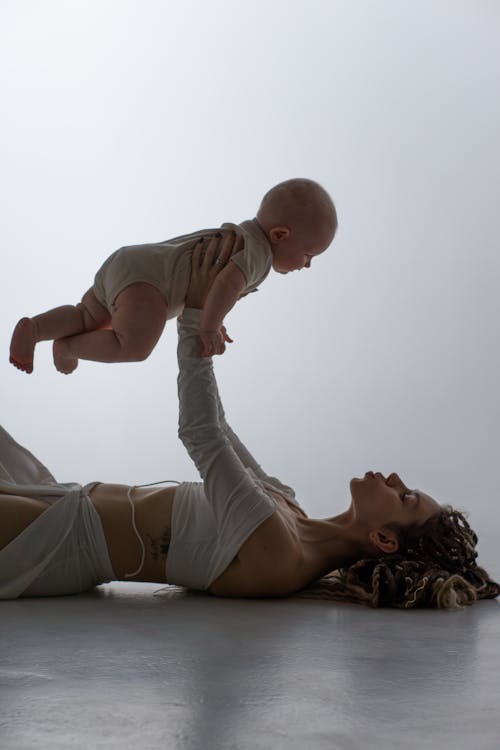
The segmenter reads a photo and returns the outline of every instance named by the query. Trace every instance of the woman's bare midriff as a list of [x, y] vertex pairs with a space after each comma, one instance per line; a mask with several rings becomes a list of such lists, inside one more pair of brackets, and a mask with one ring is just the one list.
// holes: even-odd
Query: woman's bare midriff
[[138, 575], [125, 578], [125, 574], [134, 572], [140, 565], [142, 554], [142, 547], [132, 526], [132, 509], [127, 497], [129, 486], [118, 484], [99, 483], [89, 493], [91, 500], [101, 519], [112, 566], [118, 580], [131, 580], [166, 583], [166, 558], [171, 535], [172, 510], [176, 487], [138, 487], [132, 489], [131, 496], [135, 510], [135, 524], [145, 546], [144, 565]]
[[[100, 517], [112, 566], [118, 580], [133, 580], [166, 583], [166, 559], [171, 532], [172, 509], [176, 487], [133, 488], [131, 494], [135, 509], [135, 523], [145, 547], [145, 555], [144, 566], [138, 575], [126, 579], [124, 574], [134, 572], [140, 565], [142, 554], [142, 548], [132, 526], [132, 509], [127, 497], [129, 486], [120, 484], [99, 483], [90, 490], [89, 496]], [[0, 489], [0, 550], [9, 543], [42, 513], [50, 507], [48, 502], [38, 499], [10, 494], [6, 491]]]
[[[132, 580], [162, 583], [168, 583], [168, 571], [166, 567], [166, 559], [171, 532], [172, 510], [176, 487], [148, 488], [133, 488], [132, 499], [134, 503], [136, 526], [144, 543], [146, 552], [144, 565], [140, 573], [136, 576], [125, 578], [125, 573], [131, 573], [139, 567], [142, 551], [141, 546], [132, 526], [132, 510], [127, 498], [128, 486], [119, 484], [97, 484], [90, 492], [90, 497], [101, 519], [111, 561], [114, 570], [119, 580]], [[241, 570], [241, 578], [246, 580], [254, 567], [250, 558], [252, 549], [259, 546], [255, 544], [259, 533], [258, 528], [245, 542], [239, 552], [223, 573], [213, 583], [207, 591], [216, 594], [223, 591], [227, 581], [237, 585]], [[281, 495], [272, 493], [278, 504], [278, 514], [284, 524], [293, 526], [296, 515], [302, 513]], [[241, 565], [240, 554], [245, 561], [245, 565]], [[262, 567], [255, 563], [255, 569]]]
[[[130, 580], [160, 583], [169, 583], [166, 562], [171, 535], [172, 511], [176, 487], [140, 487], [132, 489], [131, 495], [135, 510], [135, 523], [145, 547], [144, 565], [137, 576], [124, 577], [126, 573], [132, 573], [141, 565], [142, 547], [132, 526], [132, 509], [127, 497], [129, 485], [100, 483], [90, 489], [89, 496], [100, 517], [112, 566], [118, 580]], [[298, 516], [306, 515], [281, 495], [271, 492], [277, 503], [276, 514], [259, 526], [244, 543], [230, 564], [207, 590], [215, 595], [237, 595], [254, 586], [260, 587], [264, 583], [273, 567], [268, 558], [274, 555], [281, 559], [286, 558], [292, 566], [296, 550], [295, 532]], [[4, 495], [2, 499], [3, 519], [3, 532], [0, 536], [0, 548], [7, 544], [49, 506], [45, 501]], [[262, 555], [262, 539], [269, 554]], [[271, 530], [264, 528], [270, 524], [275, 524]], [[283, 528], [290, 532], [283, 535]]]
[[[98, 484], [90, 492], [90, 497], [101, 518], [112, 565], [118, 579], [168, 583], [166, 560], [171, 533], [172, 511], [176, 487], [148, 488], [133, 488], [131, 497], [134, 503], [136, 525], [145, 546], [145, 559], [143, 568], [138, 575], [125, 578], [125, 573], [134, 572], [140, 565], [142, 550], [132, 525], [132, 509], [127, 498], [128, 486], [117, 484]], [[236, 556], [223, 573], [213, 582], [208, 591], [215, 594], [224, 591], [227, 584], [238, 587], [238, 579], [247, 583], [254, 573], [261, 576], [268, 568], [265, 560], [258, 559], [260, 547], [258, 540], [260, 526], [244, 543]], [[292, 539], [297, 515], [303, 513], [279, 494], [272, 492], [277, 504], [277, 514], [280, 518], [280, 526], [288, 526], [292, 531]], [[283, 554], [281, 548], [277, 554]]]

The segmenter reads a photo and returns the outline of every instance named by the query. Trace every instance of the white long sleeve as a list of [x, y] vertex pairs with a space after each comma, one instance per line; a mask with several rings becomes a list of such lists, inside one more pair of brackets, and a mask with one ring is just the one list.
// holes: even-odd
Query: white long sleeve
[[179, 339], [178, 344], [179, 375], [178, 380], [179, 408], [179, 436], [196, 466], [204, 483], [205, 494], [212, 507], [219, 529], [223, 529], [229, 518], [232, 525], [239, 518], [257, 514], [261, 522], [275, 511], [275, 505], [264, 490], [261, 480], [269, 479], [234, 434], [226, 423], [213, 370], [212, 358], [200, 358], [199, 323], [202, 311], [186, 308], [178, 322]]

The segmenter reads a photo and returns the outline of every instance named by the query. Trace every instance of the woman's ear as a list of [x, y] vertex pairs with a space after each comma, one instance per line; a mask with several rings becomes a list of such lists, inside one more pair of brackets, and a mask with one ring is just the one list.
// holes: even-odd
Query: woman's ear
[[387, 554], [392, 554], [398, 551], [399, 543], [396, 533], [386, 528], [373, 530], [369, 534], [369, 538], [373, 545], [379, 550]]

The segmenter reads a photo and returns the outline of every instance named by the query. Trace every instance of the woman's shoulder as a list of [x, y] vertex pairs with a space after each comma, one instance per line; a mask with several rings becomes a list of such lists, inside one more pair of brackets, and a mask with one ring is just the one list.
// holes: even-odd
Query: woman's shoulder
[[276, 512], [266, 519], [246, 540], [233, 560], [220, 576], [211, 585], [208, 590], [215, 595], [236, 597], [285, 596], [302, 587], [303, 568], [302, 561], [303, 552], [296, 521], [297, 511], [277, 503]]

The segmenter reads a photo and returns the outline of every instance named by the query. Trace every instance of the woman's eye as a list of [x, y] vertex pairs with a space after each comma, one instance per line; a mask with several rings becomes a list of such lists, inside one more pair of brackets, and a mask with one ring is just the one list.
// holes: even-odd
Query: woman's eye
[[401, 500], [404, 501], [405, 499], [405, 498], [414, 496], [414, 492], [412, 491], [404, 491], [401, 496]]

